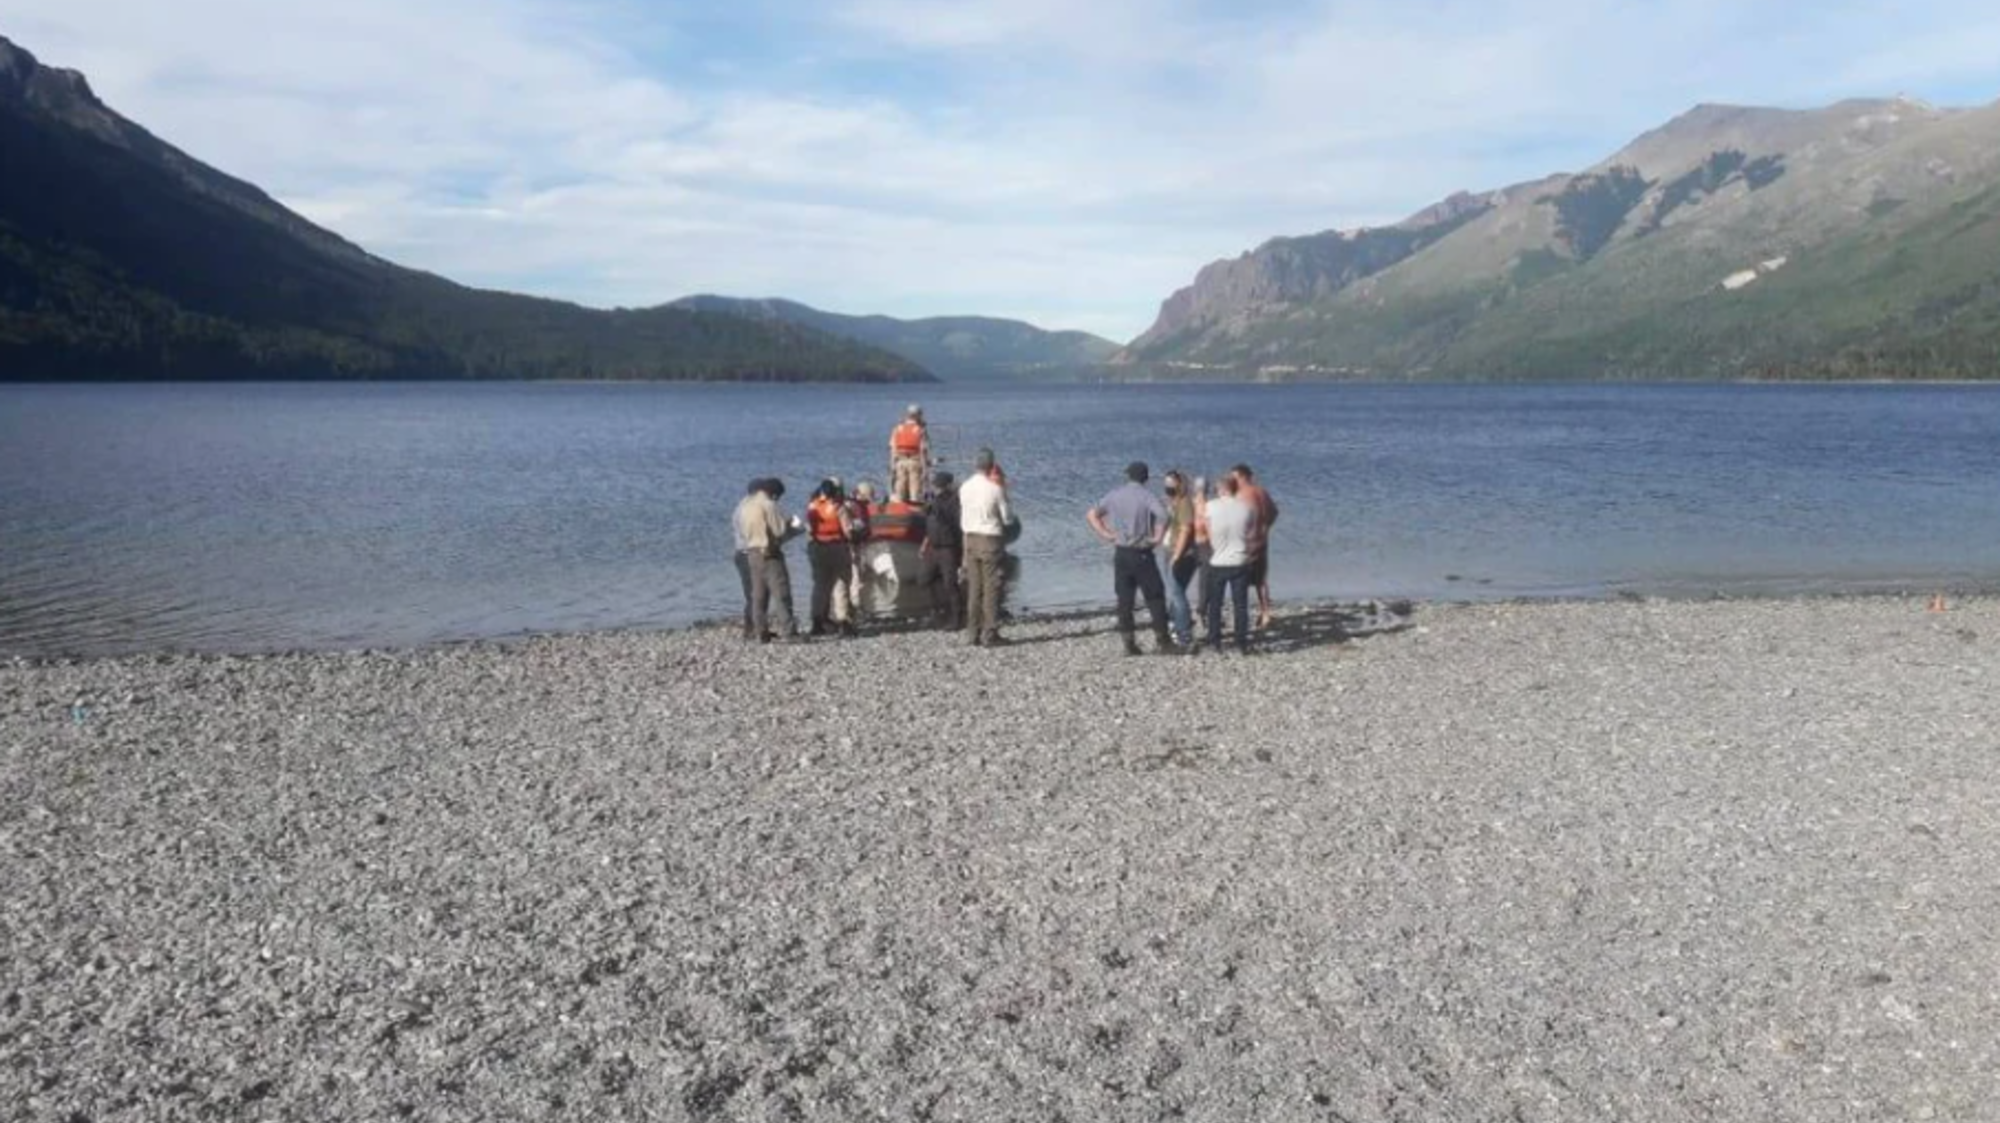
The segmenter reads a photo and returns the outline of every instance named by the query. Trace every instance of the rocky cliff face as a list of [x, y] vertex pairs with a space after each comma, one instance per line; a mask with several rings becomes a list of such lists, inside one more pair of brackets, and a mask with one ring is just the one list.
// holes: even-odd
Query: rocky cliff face
[[1899, 98], [1851, 100], [1809, 111], [1704, 104], [1643, 135], [1591, 168], [1478, 196], [1456, 196], [1391, 229], [1275, 240], [1242, 258], [1209, 266], [1164, 304], [1159, 322], [1120, 357], [1135, 377], [1416, 378], [2000, 377], [2000, 211], [2000, 105], [1955, 111]]
[[130, 146], [136, 137], [146, 135], [105, 106], [93, 92], [85, 76], [77, 71], [43, 66], [32, 53], [0, 37], [0, 99], [9, 100], [111, 143]]
[[1136, 340], [1115, 361], [1131, 361], [1134, 356], [1196, 334], [1257, 317], [1283, 307], [1325, 299], [1400, 262], [1492, 208], [1491, 200], [1461, 192], [1391, 227], [1327, 232], [1309, 236], [1274, 239], [1237, 258], [1204, 266], [1193, 284], [1167, 298], [1153, 327]]
[[1498, 193], [1477, 194], [1467, 191], [1458, 191], [1440, 202], [1417, 212], [1397, 225], [1398, 229], [1414, 231], [1442, 228], [1448, 229], [1477, 217], [1498, 205], [1503, 200]]

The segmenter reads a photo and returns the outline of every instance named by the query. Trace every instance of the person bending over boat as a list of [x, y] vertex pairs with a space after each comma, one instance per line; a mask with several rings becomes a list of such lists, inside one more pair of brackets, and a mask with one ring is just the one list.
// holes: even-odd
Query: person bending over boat
[[870, 619], [874, 606], [864, 565], [864, 554], [871, 538], [871, 514], [875, 507], [876, 490], [873, 483], [862, 479], [849, 491], [844, 506], [848, 521], [850, 550], [849, 589], [849, 603], [856, 626]]

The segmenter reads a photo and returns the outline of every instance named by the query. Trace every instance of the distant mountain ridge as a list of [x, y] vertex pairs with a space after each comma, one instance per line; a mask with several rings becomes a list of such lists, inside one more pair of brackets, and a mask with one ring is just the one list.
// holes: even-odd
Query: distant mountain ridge
[[2000, 105], [1955, 111], [1897, 98], [1848, 101], [1809, 111], [1704, 104], [1645, 134], [1590, 169], [1477, 194], [1461, 193], [1392, 227], [1275, 239], [1241, 257], [1205, 267], [1192, 285], [1165, 300], [1155, 325], [1112, 360], [1127, 378], [1302, 378], [2000, 378]]
[[1493, 207], [1492, 201], [1461, 193], [1394, 226], [1385, 228], [1326, 232], [1308, 236], [1275, 238], [1238, 258], [1205, 266], [1192, 284], [1167, 299], [1155, 324], [1130, 345], [1132, 351], [1143, 352], [1227, 323], [1245, 310], [1305, 303], [1332, 296], [1357, 281], [1389, 268]]
[[676, 301], [672, 306], [798, 324], [872, 345], [908, 359], [947, 381], [1007, 379], [1058, 380], [1088, 377], [1120, 350], [1118, 343], [1080, 331], [1049, 331], [1021, 321], [975, 316], [936, 317], [907, 320], [878, 315], [854, 316], [823, 311], [794, 301], [773, 298], [747, 299], [703, 294]]
[[223, 174], [165, 143], [102, 104], [79, 73], [42, 66], [29, 52], [0, 37], [0, 381], [106, 379], [539, 378], [930, 381], [931, 376], [906, 358], [803, 326], [674, 308], [604, 312], [556, 301], [472, 289], [382, 260], [283, 207], [256, 187]]

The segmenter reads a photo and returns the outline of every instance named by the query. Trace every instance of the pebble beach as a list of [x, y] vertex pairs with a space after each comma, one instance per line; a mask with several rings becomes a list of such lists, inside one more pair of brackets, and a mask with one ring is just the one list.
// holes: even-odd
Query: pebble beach
[[1995, 1120], [2000, 1105], [2000, 600], [1838, 599], [1419, 605], [1404, 627], [1367, 633], [1338, 605], [1285, 610], [1254, 657], [1121, 658], [1108, 615], [1023, 620], [995, 651], [934, 631], [760, 647], [721, 627], [368, 653], [0, 662], [0, 1119], [1324, 1120], [1329, 1121]]

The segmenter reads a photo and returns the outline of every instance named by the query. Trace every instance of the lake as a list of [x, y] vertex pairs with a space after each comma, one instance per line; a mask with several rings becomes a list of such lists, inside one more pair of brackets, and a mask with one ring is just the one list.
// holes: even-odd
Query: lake
[[884, 478], [886, 435], [913, 394], [925, 407], [946, 466], [962, 471], [979, 444], [1000, 453], [1024, 519], [1024, 576], [1012, 604], [1039, 610], [1109, 602], [1109, 567], [1081, 515], [1134, 458], [1211, 474], [1240, 459], [1253, 464], [1284, 510], [1273, 541], [1273, 581], [1279, 598], [1670, 596], [2000, 587], [2000, 388], [1957, 386], [1675, 386], [819, 387], [499, 384], [289, 385], [0, 386], [0, 655], [353, 648], [617, 628], [679, 626], [736, 612], [728, 516], [751, 476], [781, 475], [795, 512], [821, 475]]

